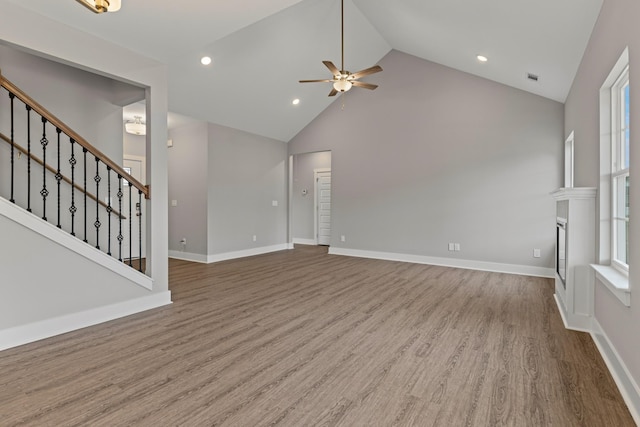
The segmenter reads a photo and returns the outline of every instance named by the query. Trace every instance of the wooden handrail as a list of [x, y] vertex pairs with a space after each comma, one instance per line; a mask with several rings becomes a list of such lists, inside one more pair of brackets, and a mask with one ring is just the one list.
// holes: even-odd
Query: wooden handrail
[[144, 195], [146, 199], [150, 199], [150, 188], [141, 183], [125, 171], [122, 167], [118, 165], [65, 124], [46, 109], [9, 81], [0, 73], [0, 86], [3, 87], [43, 117], [54, 126], [60, 130], [118, 174], [126, 178], [128, 182], [139, 190]]
[[[48, 170], [54, 174], [57, 174], [57, 170], [49, 165], [45, 165], [43, 161], [34, 155], [30, 154], [31, 159]], [[81, 186], [77, 184], [72, 182], [67, 176], [61, 175], [63, 180], [84, 194], [85, 190]], [[88, 197], [94, 201], [98, 202], [102, 206], [106, 208], [110, 207], [106, 203], [100, 200], [94, 195], [87, 191], [86, 193]], [[27, 150], [18, 144], [14, 140], [13, 145], [18, 151], [28, 156], [29, 154]], [[127, 219], [121, 213], [112, 207], [111, 208], [113, 213], [121, 219]], [[7, 136], [0, 132], [0, 138], [10, 144], [11, 144], [11, 140]]]

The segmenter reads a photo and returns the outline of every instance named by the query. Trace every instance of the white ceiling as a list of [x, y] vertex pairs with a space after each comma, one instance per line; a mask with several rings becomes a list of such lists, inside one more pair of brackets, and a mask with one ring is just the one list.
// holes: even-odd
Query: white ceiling
[[[170, 89], [169, 110], [180, 115], [236, 128], [287, 142], [337, 98], [328, 98], [329, 84], [299, 84], [297, 80], [331, 77], [321, 61], [330, 60], [340, 66], [340, 0], [246, 0], [224, 1], [182, 0], [122, 0], [122, 9], [116, 13], [93, 15], [74, 0], [1, 0], [11, 2], [168, 64]], [[603, 0], [345, 0], [345, 68], [353, 72], [374, 65], [390, 50], [394, 49], [562, 102], [566, 98]], [[198, 60], [205, 54], [213, 57], [213, 64], [203, 67]], [[488, 56], [489, 62], [481, 65], [474, 57], [478, 54]], [[539, 80], [536, 84], [526, 78], [527, 73], [538, 74]], [[290, 101], [300, 97], [301, 103], [294, 107]], [[376, 83], [376, 74], [363, 80]], [[368, 95], [375, 99], [375, 90]]]

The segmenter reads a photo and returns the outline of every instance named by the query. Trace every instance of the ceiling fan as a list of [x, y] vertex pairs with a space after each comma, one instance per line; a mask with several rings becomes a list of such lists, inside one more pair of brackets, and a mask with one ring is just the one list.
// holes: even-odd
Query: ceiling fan
[[330, 61], [322, 61], [325, 66], [332, 72], [333, 79], [307, 80], [300, 80], [299, 83], [328, 82], [333, 82], [333, 87], [328, 96], [335, 96], [338, 92], [343, 93], [349, 90], [354, 86], [372, 90], [376, 89], [379, 85], [359, 81], [359, 78], [382, 71], [382, 68], [378, 65], [353, 73], [344, 69], [344, 0], [341, 0], [341, 57], [342, 61], [340, 70]]

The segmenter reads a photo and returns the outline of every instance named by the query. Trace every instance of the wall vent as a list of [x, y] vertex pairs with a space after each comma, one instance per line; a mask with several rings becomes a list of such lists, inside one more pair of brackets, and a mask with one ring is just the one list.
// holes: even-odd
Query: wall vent
[[527, 78], [530, 80], [537, 82], [539, 78], [539, 76], [531, 73], [527, 73]]

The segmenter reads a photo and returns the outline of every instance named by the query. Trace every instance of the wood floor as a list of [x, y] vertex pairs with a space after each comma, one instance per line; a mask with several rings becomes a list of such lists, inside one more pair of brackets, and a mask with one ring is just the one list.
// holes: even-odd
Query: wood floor
[[218, 426], [619, 426], [635, 425], [589, 335], [565, 330], [553, 301], [552, 281], [547, 279], [327, 255], [324, 248], [299, 247], [294, 250], [208, 265], [171, 261], [170, 274], [173, 305], [0, 353], [0, 426]]

